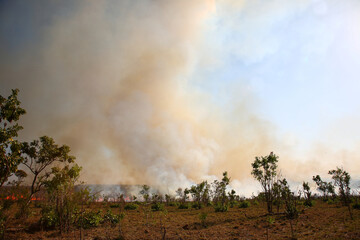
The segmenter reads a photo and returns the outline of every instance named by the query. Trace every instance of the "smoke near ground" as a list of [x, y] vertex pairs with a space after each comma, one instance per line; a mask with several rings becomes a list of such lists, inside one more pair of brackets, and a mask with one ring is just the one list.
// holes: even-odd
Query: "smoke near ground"
[[[83, 180], [91, 184], [146, 184], [158, 186], [164, 191], [172, 191], [176, 188], [206, 179], [212, 179], [227, 170], [240, 188], [247, 188], [241, 182], [249, 182], [252, 161], [255, 156], [265, 155], [272, 151], [279, 154], [284, 176], [288, 174], [297, 181], [305, 177], [311, 178], [313, 169], [325, 171], [337, 165], [351, 166], [354, 173], [359, 174], [360, 167], [353, 158], [357, 153], [340, 154], [336, 149], [334, 156], [325, 150], [325, 154], [318, 148], [299, 153], [290, 140], [277, 132], [277, 127], [258, 112], [259, 97], [241, 76], [232, 82], [210, 91], [202, 87], [213, 83], [204, 77], [206, 72], [214, 68], [221, 68], [233, 54], [247, 64], [253, 64], [276, 52], [279, 47], [275, 38], [265, 42], [250, 36], [266, 36], [266, 32], [254, 32], [246, 25], [236, 24], [233, 11], [241, 12], [251, 20], [255, 28], [264, 21], [255, 17], [253, 9], [263, 4], [257, 3], [246, 8], [247, 1], [37, 1], [30, 3], [18, 1], [5, 1], [1, 7], [1, 33], [8, 33], [0, 38], [0, 63], [1, 95], [8, 95], [11, 88], [19, 88], [22, 102], [28, 113], [23, 117], [21, 139], [31, 140], [42, 135], [53, 136], [57, 142], [69, 145], [83, 169]], [[213, 33], [221, 33], [219, 26], [212, 21], [220, 15], [224, 28], [250, 32], [241, 43], [224, 46], [222, 40], [217, 41], [205, 38]], [[281, 19], [305, 10], [313, 2], [305, 1], [282, 5], [282, 0], [263, 8], [265, 15], [276, 11]], [[324, 7], [318, 6], [318, 11], [325, 11]], [[219, 98], [216, 93], [224, 91]], [[324, 155], [328, 160], [322, 162]], [[198, 69], [204, 69], [201, 75]]]

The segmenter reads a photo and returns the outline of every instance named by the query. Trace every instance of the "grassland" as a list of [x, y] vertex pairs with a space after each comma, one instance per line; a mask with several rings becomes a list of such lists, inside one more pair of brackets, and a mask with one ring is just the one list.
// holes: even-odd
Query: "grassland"
[[[162, 239], [166, 230], [165, 239], [268, 239], [291, 239], [290, 221], [281, 213], [270, 216], [266, 214], [266, 207], [262, 204], [256, 205], [252, 204], [249, 208], [240, 208], [236, 206], [227, 212], [215, 212], [211, 206], [199, 210], [193, 209], [179, 209], [175, 206], [166, 206], [164, 211], [149, 211], [149, 206], [141, 204], [137, 210], [126, 210], [124, 218], [121, 222], [121, 230], [125, 239]], [[317, 199], [315, 206], [310, 208], [299, 207], [301, 213], [299, 219], [293, 222], [297, 239], [360, 239], [360, 210], [353, 210], [354, 220], [350, 219], [347, 209], [339, 204], [329, 204]], [[31, 216], [25, 220], [13, 218], [9, 221], [5, 239], [80, 239], [80, 229], [74, 227], [67, 233], [60, 234], [58, 230], [44, 230], [39, 226], [40, 214], [40, 208], [31, 205]], [[111, 226], [107, 224], [103, 224], [96, 227], [82, 230], [82, 239], [119, 239], [119, 225]], [[92, 203], [86, 206], [90, 210], [100, 210], [104, 213], [109, 204], [101, 203]], [[206, 212], [207, 216], [203, 227], [199, 216], [201, 212]], [[120, 208], [109, 208], [115, 213], [119, 212]]]

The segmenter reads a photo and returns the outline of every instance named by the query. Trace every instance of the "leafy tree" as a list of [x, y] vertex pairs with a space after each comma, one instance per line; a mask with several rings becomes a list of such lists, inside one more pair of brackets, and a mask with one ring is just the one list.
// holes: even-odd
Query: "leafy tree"
[[25, 141], [22, 145], [22, 149], [21, 151], [24, 158], [23, 164], [30, 172], [33, 175], [29, 194], [27, 198], [27, 205], [29, 204], [32, 198], [36, 193], [40, 191], [43, 185], [52, 175], [52, 170], [48, 168], [57, 162], [68, 163], [73, 163], [76, 157], [69, 155], [70, 149], [68, 145], [63, 145], [59, 147], [52, 138], [46, 136], [42, 136], [39, 140], [35, 140], [29, 143]]
[[21, 102], [18, 99], [18, 89], [14, 89], [11, 94], [7, 99], [0, 95], [0, 186], [1, 188], [4, 184], [12, 174], [17, 172], [18, 165], [21, 163], [22, 159], [20, 154], [21, 144], [15, 139], [18, 135], [18, 133], [23, 127], [16, 123], [20, 118], [20, 117], [26, 113], [24, 109], [20, 107]]
[[230, 177], [229, 179], [228, 174], [226, 171], [223, 173], [223, 177], [221, 181], [215, 180], [213, 184], [214, 188], [214, 198], [213, 200], [215, 204], [214, 207], [215, 207], [215, 211], [222, 212], [226, 212], [228, 208], [227, 203], [228, 197], [227, 199], [226, 191], [226, 187], [229, 185], [230, 181]]
[[273, 204], [273, 188], [274, 184], [276, 181], [278, 156], [277, 156], [271, 152], [268, 156], [262, 157], [256, 157], [254, 162], [252, 163], [252, 167], [253, 169], [251, 173], [255, 179], [259, 181], [263, 189], [265, 195], [265, 199], [267, 204], [267, 209], [269, 213], [273, 212], [272, 208]]
[[145, 202], [148, 202], [150, 195], [149, 196], [150, 188], [148, 185], [143, 185], [141, 190], [140, 193], [142, 196]]
[[43, 216], [41, 220], [43, 224], [46, 223], [46, 219], [44, 219], [45, 213], [52, 212], [54, 216], [54, 225], [59, 226], [60, 232], [68, 231], [73, 221], [76, 211], [78, 207], [79, 197], [82, 198], [83, 191], [76, 192], [74, 187], [78, 180], [80, 176], [81, 167], [76, 164], [71, 166], [66, 164], [63, 168], [57, 167], [53, 167], [51, 172], [52, 178], [44, 180], [44, 185], [47, 191], [48, 205], [45, 205], [43, 209]]
[[183, 192], [182, 188], [178, 188], [175, 192], [176, 192], [176, 194], [179, 198], [181, 201], [183, 197]]
[[303, 185], [303, 190], [305, 199], [305, 203], [303, 203], [307, 206], [311, 207], [312, 205], [311, 197], [312, 193], [310, 190], [310, 187], [308, 182], [303, 182], [302, 187]]
[[341, 168], [337, 167], [336, 170], [330, 170], [328, 173], [333, 176], [332, 177], [332, 178], [335, 182], [335, 186], [338, 186], [341, 199], [344, 205], [348, 207], [349, 213], [352, 220], [353, 218], [350, 205], [351, 202], [350, 195], [351, 197], [350, 180], [351, 178], [348, 172], [345, 171]]
[[237, 195], [236, 196], [236, 191], [232, 189], [229, 193], [228, 191], [228, 200], [229, 198], [230, 207], [233, 208], [235, 204]]
[[190, 192], [192, 196], [192, 198], [195, 203], [195, 208], [200, 209], [201, 209], [202, 205], [203, 202], [207, 202], [208, 197], [208, 193], [209, 187], [207, 181], [204, 181], [200, 183], [191, 187]]
[[319, 175], [315, 175], [317, 176], [313, 176], [313, 182], [314, 180], [317, 186], [317, 189], [322, 192], [323, 192], [323, 196], [324, 200], [326, 200], [328, 199], [328, 195], [330, 194], [334, 195], [335, 193], [334, 185], [330, 182], [323, 181]]
[[279, 185], [281, 190], [281, 194], [284, 202], [285, 204], [285, 212], [286, 216], [290, 223], [291, 231], [292, 235], [292, 239], [296, 239], [295, 237], [295, 233], [293, 225], [293, 220], [295, 220], [299, 217], [299, 213], [297, 209], [297, 200], [294, 194], [290, 189], [286, 179], [284, 178], [283, 180], [279, 180]]

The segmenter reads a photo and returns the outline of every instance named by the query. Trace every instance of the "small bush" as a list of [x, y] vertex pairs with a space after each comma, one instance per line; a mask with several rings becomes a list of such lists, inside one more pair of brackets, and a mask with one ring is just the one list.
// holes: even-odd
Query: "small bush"
[[164, 209], [164, 205], [160, 203], [156, 202], [158, 203], [153, 203], [151, 207], [152, 211], [163, 211]]
[[110, 208], [119, 208], [120, 206], [121, 205], [117, 203], [115, 204], [110, 204]]
[[253, 203], [253, 205], [258, 206], [259, 204], [260, 203], [256, 200], [254, 200]]
[[83, 228], [86, 229], [99, 226], [104, 220], [101, 215], [101, 211], [96, 211], [98, 212], [92, 211], [87, 211], [89, 212], [85, 212], [79, 219], [78, 226], [81, 226], [81, 222]]
[[356, 203], [352, 205], [353, 209], [355, 209], [360, 210], [360, 203]]
[[250, 207], [250, 202], [245, 200], [246, 201], [241, 201], [239, 204], [239, 208], [246, 208]]
[[195, 209], [201, 209], [202, 208], [202, 204], [197, 202], [194, 202], [191, 207]]
[[50, 207], [44, 207], [41, 211], [41, 216], [40, 221], [43, 227], [47, 229], [51, 229], [55, 228], [58, 224], [58, 219], [57, 214], [56, 214], [54, 209]]
[[334, 204], [334, 201], [332, 199], [328, 199], [327, 202], [329, 204]]
[[169, 202], [169, 204], [167, 205], [172, 206], [178, 206], [180, 205], [176, 202]]
[[215, 205], [214, 206], [215, 212], [224, 212], [228, 211], [228, 205], [225, 205], [217, 204]]
[[181, 203], [178, 207], [178, 209], [189, 209], [189, 204], [183, 203]]
[[138, 205], [133, 203], [129, 203], [125, 205], [124, 209], [127, 210], [136, 210], [138, 207]]
[[316, 204], [315, 203], [314, 201], [304, 201], [303, 204], [304, 206], [308, 207], [312, 207]]
[[112, 213], [110, 209], [108, 209], [108, 210], [105, 214], [103, 218], [103, 223], [111, 223], [109, 224], [114, 225], [118, 223], [119, 223], [120, 217], [119, 215], [115, 214]]
[[199, 218], [203, 227], [206, 227], [206, 220], [208, 213], [204, 212], [202, 212], [199, 214]]

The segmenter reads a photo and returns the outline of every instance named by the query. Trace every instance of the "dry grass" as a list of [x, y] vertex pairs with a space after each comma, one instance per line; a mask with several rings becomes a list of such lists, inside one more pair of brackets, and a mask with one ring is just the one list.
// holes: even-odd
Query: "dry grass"
[[[236, 207], [230, 208], [228, 212], [223, 213], [214, 211], [211, 207], [199, 210], [192, 209], [180, 210], [175, 207], [166, 207], [166, 212], [152, 212], [147, 221], [142, 206], [137, 210], [133, 211], [126, 211], [126, 215], [122, 223], [122, 228], [125, 239], [162, 239], [162, 224], [164, 224], [166, 229], [166, 239], [267, 239], [266, 233], [268, 227], [269, 239], [291, 239], [290, 225], [288, 220], [282, 214], [271, 216], [276, 220], [269, 227], [268, 218], [265, 211], [265, 207], [261, 205], [243, 209]], [[351, 220], [346, 208], [335, 204], [329, 205], [318, 200], [314, 207], [305, 209], [295, 224], [296, 236], [299, 239], [360, 239], [360, 210], [354, 210], [354, 220]], [[38, 228], [28, 226], [35, 226], [40, 217], [40, 209], [36, 208], [32, 208], [34, 214], [26, 220], [17, 220], [13, 219], [10, 223], [6, 239], [80, 239], [79, 234], [79, 230], [74, 228], [70, 233], [60, 236], [58, 232], [54, 230], [50, 231], [43, 231]], [[119, 231], [117, 227], [113, 228], [104, 225], [96, 228], [84, 230], [84, 239], [117, 239]], [[204, 210], [209, 213], [206, 219], [207, 227], [203, 227], [199, 218], [199, 213]], [[91, 208], [103, 208], [103, 204], [92, 204]], [[115, 212], [119, 209], [111, 209]]]

